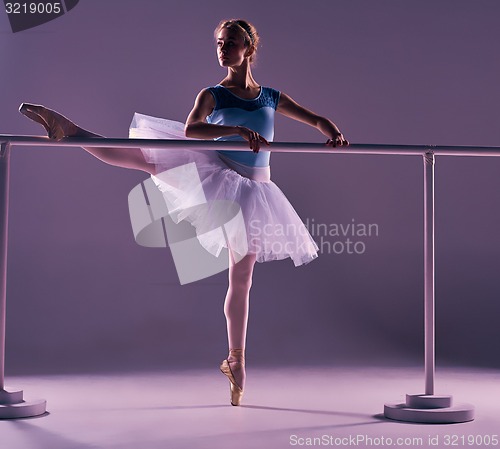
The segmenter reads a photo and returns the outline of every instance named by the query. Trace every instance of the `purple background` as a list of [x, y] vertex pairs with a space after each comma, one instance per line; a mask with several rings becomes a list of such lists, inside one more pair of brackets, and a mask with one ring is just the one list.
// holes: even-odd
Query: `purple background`
[[[1, 72], [0, 133], [42, 135], [42, 129], [16, 112], [21, 101], [40, 103], [60, 111], [87, 128], [110, 137], [125, 137], [134, 111], [184, 121], [200, 88], [220, 82], [225, 72], [217, 65], [212, 33], [220, 18], [243, 17], [255, 23], [263, 41], [254, 74], [258, 82], [283, 90], [305, 106], [334, 120], [352, 143], [378, 143], [500, 146], [500, 61], [498, 54], [500, 5], [499, 1], [342, 1], [274, 2], [178, 1], [82, 0], [72, 12], [33, 30], [12, 34], [5, 13], [0, 14], [0, 48]], [[147, 176], [143, 173], [112, 167], [75, 148], [15, 147], [12, 155], [9, 236], [7, 373], [82, 372], [213, 366], [227, 353], [223, 302], [227, 287], [227, 273], [180, 287], [169, 250], [139, 247], [132, 236], [126, 195]], [[402, 365], [423, 363], [423, 166], [421, 157], [283, 154], [272, 154], [272, 176], [304, 220], [328, 224], [377, 223], [380, 235], [362, 239], [367, 251], [361, 255], [321, 253], [319, 259], [296, 269], [290, 260], [256, 265], [252, 290], [247, 356], [249, 364], [332, 364]], [[500, 244], [500, 158], [438, 157], [436, 163], [436, 229], [437, 363], [500, 367], [495, 344], [499, 342]], [[323, 136], [305, 125], [278, 117], [275, 141], [324, 141]]]

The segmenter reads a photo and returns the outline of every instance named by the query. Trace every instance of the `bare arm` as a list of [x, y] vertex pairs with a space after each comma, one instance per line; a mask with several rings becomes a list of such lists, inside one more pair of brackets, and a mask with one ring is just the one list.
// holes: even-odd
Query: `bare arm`
[[267, 140], [254, 131], [242, 126], [231, 126], [206, 123], [206, 117], [211, 114], [215, 106], [215, 101], [213, 96], [208, 90], [204, 89], [198, 94], [193, 108], [187, 118], [185, 128], [185, 133], [186, 137], [205, 139], [211, 139], [224, 136], [235, 135], [239, 135], [249, 142], [250, 148], [255, 152], [259, 151], [261, 142], [268, 144]]
[[287, 95], [283, 93], [281, 93], [277, 109], [278, 112], [288, 117], [316, 128], [328, 138], [327, 144], [331, 144], [335, 147], [336, 146], [349, 145], [349, 143], [344, 137], [337, 126], [332, 121], [309, 110], [300, 105]]
[[215, 106], [215, 101], [213, 95], [207, 90], [205, 89], [200, 92], [196, 98], [194, 106], [187, 118], [185, 126], [185, 133], [186, 137], [205, 139], [210, 139], [218, 137], [239, 134], [237, 127], [221, 125], [210, 124], [206, 122], [206, 117], [211, 114]]

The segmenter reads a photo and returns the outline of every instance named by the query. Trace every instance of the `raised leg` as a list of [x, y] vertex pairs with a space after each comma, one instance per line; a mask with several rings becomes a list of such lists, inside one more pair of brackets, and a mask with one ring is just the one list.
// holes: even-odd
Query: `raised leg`
[[[19, 109], [22, 114], [34, 121], [41, 124], [47, 132], [49, 138], [53, 139], [58, 141], [65, 137], [103, 137], [99, 135], [84, 129], [80, 127], [64, 116], [43, 106], [26, 103], [23, 103]], [[84, 149], [97, 158], [108, 164], [120, 167], [140, 170], [151, 174], [155, 174], [155, 166], [146, 162], [140, 148], [117, 148], [87, 147], [87, 145]]]

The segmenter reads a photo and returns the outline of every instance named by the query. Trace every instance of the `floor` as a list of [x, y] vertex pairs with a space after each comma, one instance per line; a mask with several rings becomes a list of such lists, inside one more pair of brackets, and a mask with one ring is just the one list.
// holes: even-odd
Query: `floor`
[[493, 436], [500, 434], [500, 371], [447, 368], [436, 371], [436, 393], [452, 394], [456, 403], [470, 403], [476, 407], [475, 421], [461, 424], [433, 425], [404, 423], [386, 420], [382, 414], [385, 402], [403, 402], [405, 393], [422, 393], [423, 374], [421, 369], [395, 368], [306, 368], [279, 370], [247, 369], [247, 383], [243, 406], [237, 407], [229, 405], [229, 389], [227, 380], [215, 369], [209, 372], [193, 371], [170, 373], [155, 373], [26, 377], [8, 378], [8, 385], [17, 386], [24, 390], [26, 399], [43, 398], [47, 400], [47, 413], [41, 417], [0, 421], [0, 439], [2, 449], [88, 449], [92, 448], [155, 449], [196, 449], [255, 448], [278, 449], [292, 446], [363, 447], [383, 446], [416, 447], [457, 446], [469, 447], [500, 446]]

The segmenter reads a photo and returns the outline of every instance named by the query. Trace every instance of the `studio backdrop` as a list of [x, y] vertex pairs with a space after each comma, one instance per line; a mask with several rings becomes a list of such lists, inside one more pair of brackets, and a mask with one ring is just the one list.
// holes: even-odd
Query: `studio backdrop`
[[[126, 137], [135, 112], [184, 122], [199, 91], [222, 80], [225, 75], [216, 58], [213, 30], [222, 18], [244, 18], [254, 23], [263, 39], [253, 72], [258, 82], [285, 92], [304, 106], [333, 120], [352, 143], [374, 143], [499, 146], [500, 62], [498, 55], [500, 4], [496, 1], [347, 1], [271, 2], [82, 0], [60, 18], [14, 34], [6, 14], [0, 12], [0, 133], [44, 135], [44, 129], [16, 112], [21, 102], [41, 103], [64, 114], [83, 127], [108, 137]], [[212, 366], [227, 349], [223, 303], [227, 287], [227, 271], [181, 286], [169, 249], [141, 247], [134, 241], [127, 200], [130, 190], [149, 177], [145, 173], [105, 165], [79, 148], [16, 147], [12, 150], [8, 258], [7, 374], [124, 371]], [[247, 358], [254, 364], [419, 365], [423, 363], [423, 170], [422, 157], [336, 154], [271, 153], [271, 177], [291, 202], [320, 247], [319, 258], [296, 269], [290, 259], [256, 265], [251, 292]], [[437, 364], [500, 367], [490, 348], [499, 341], [500, 285], [498, 270], [500, 259], [500, 159], [479, 157], [436, 157], [436, 320]], [[324, 136], [305, 125], [278, 116], [275, 141], [324, 142]]]

